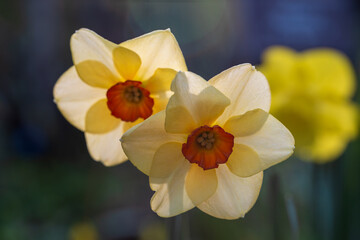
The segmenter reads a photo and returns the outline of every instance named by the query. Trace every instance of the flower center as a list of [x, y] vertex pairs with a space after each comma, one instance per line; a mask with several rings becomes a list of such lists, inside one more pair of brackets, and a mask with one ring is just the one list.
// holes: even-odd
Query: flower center
[[141, 91], [138, 87], [133, 86], [129, 86], [125, 88], [124, 95], [125, 99], [129, 102], [135, 103], [139, 103], [143, 95]]
[[110, 111], [113, 116], [122, 120], [131, 122], [135, 121], [139, 118], [145, 119], [152, 115], [152, 109], [154, 104], [154, 100], [150, 96], [150, 92], [146, 89], [140, 86], [142, 83], [138, 81], [128, 80], [124, 82], [120, 82], [112, 86], [107, 92], [107, 104]]
[[198, 136], [196, 140], [200, 146], [200, 147], [204, 148], [208, 150], [212, 149], [215, 142], [214, 134], [211, 130], [210, 132], [204, 132]]
[[232, 149], [234, 145], [234, 136], [231, 134], [224, 131], [220, 126], [216, 125], [212, 127], [205, 125], [194, 130], [188, 137], [187, 142], [182, 145], [182, 152], [185, 158], [191, 163], [196, 163], [205, 170], [217, 168], [219, 164], [226, 163], [228, 159], [232, 152]]

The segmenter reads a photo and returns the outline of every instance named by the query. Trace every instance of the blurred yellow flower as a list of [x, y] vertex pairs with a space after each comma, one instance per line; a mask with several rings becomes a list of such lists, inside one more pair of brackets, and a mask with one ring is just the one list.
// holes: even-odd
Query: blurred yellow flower
[[61, 76], [54, 87], [54, 99], [59, 109], [66, 119], [79, 130], [84, 131], [88, 149], [92, 158], [109, 166], [121, 163], [127, 159], [118, 141], [125, 131], [155, 113], [164, 109], [171, 94], [170, 88], [171, 82], [179, 70], [186, 71], [187, 69], [182, 53], [175, 38], [169, 30], [163, 30], [155, 31], [122, 43], [116, 44], [104, 39], [95, 33], [87, 29], [79, 29], [71, 38], [70, 42], [74, 65]]
[[294, 146], [294, 140], [291, 134], [281, 123], [268, 113], [270, 106], [270, 91], [266, 78], [249, 64], [243, 64], [224, 71], [207, 82], [199, 76], [190, 72], [179, 72], [172, 83], [171, 89], [174, 93], [170, 99], [165, 111], [162, 111], [126, 132], [121, 139], [123, 148], [129, 159], [137, 168], [150, 177], [150, 186], [155, 192], [151, 200], [151, 207], [159, 216], [170, 217], [186, 211], [196, 206], [203, 211], [215, 217], [227, 219], [235, 219], [244, 216], [254, 204], [258, 196], [262, 184], [263, 170], [286, 159], [292, 154]]
[[355, 75], [350, 62], [346, 56], [335, 50], [323, 48], [309, 50], [299, 53], [286, 47], [276, 46], [267, 49], [263, 55], [263, 63], [259, 68], [265, 75], [269, 81], [272, 94], [272, 100], [271, 113], [287, 126], [294, 135], [297, 145], [295, 153], [302, 159], [319, 163], [325, 163], [336, 159], [345, 150], [347, 143], [357, 135], [357, 120], [358, 112], [357, 108], [350, 99], [355, 89]]

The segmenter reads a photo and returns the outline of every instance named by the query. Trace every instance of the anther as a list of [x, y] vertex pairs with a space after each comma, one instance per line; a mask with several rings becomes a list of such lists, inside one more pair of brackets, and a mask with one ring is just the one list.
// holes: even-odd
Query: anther
[[204, 138], [202, 137], [198, 137], [197, 140], [198, 143], [200, 143], [204, 141]]
[[141, 90], [136, 87], [132, 86], [130, 86], [126, 88], [125, 91], [124, 96], [125, 94], [125, 99], [129, 102], [135, 103], [139, 103], [141, 99], [142, 95]]
[[209, 142], [205, 144], [207, 145], [204, 147], [208, 150], [210, 150], [213, 146], [213, 144]]
[[214, 133], [212, 132], [202, 132], [196, 139], [197, 142], [201, 147], [206, 149], [209, 150], [213, 148], [213, 144], [215, 143]]

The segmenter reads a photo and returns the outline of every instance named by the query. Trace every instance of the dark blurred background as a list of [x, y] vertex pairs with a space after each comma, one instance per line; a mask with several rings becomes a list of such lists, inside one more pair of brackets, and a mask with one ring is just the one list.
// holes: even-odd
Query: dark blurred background
[[[345, 53], [351, 60], [358, 77], [360, 64], [360, 5], [358, 0], [184, 0], [159, 0], [155, 1], [137, 0], [0, 0], [0, 218], [0, 239], [8, 240], [37, 239], [74, 239], [78, 240], [106, 239], [248, 239], [360, 239], [360, 139], [351, 142], [344, 154], [336, 161], [322, 166], [300, 161], [294, 157], [266, 171], [263, 186], [257, 203], [244, 219], [230, 221], [215, 219], [195, 209], [174, 219], [162, 219], [150, 210], [151, 191], [148, 185], [148, 179], [128, 162], [119, 166], [108, 168], [92, 160], [87, 151], [83, 134], [70, 125], [61, 115], [52, 99], [52, 89], [59, 76], [72, 65], [69, 41], [75, 30], [85, 27], [114, 42], [118, 43], [154, 30], [170, 28], [178, 40], [189, 69], [207, 79], [234, 65], [247, 62], [257, 65], [265, 48], [272, 45], [286, 45], [298, 50], [325, 46], [337, 49]], [[358, 92], [354, 100], [359, 102]]]

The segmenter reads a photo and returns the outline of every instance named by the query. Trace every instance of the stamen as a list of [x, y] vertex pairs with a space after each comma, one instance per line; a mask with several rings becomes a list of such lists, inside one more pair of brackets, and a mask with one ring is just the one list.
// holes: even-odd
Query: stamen
[[135, 103], [139, 103], [142, 97], [142, 93], [140, 89], [136, 87], [132, 86], [130, 86], [126, 88], [124, 92], [125, 99], [129, 102]]
[[212, 132], [203, 132], [197, 137], [197, 141], [200, 145], [202, 147], [208, 150], [212, 149], [213, 145], [214, 142], [215, 144], [216, 139], [214, 137], [214, 133]]
[[213, 144], [209, 142], [205, 144], [207, 145], [205, 146], [207, 150], [210, 150], [213, 146]]

